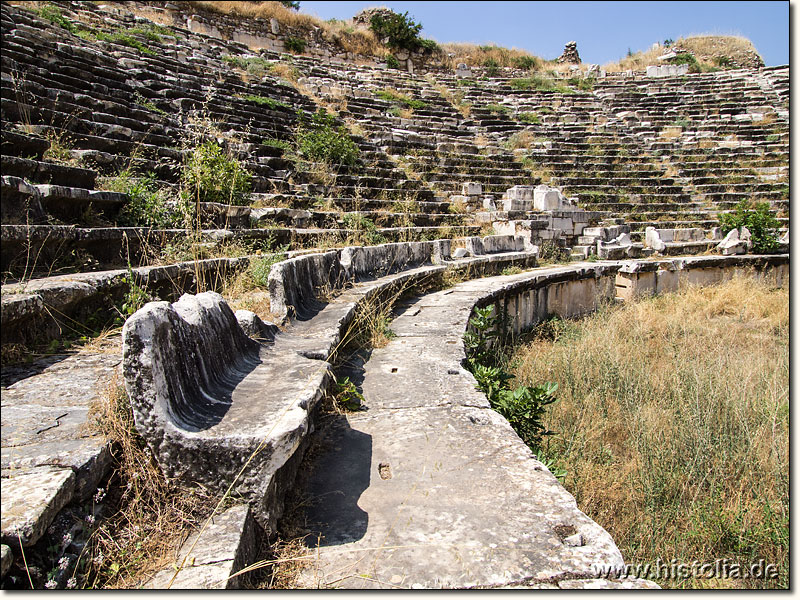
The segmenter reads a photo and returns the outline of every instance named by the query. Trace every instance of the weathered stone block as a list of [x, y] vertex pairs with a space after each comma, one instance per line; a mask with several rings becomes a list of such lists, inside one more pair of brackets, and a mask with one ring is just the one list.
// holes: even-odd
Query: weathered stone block
[[41, 537], [57, 514], [72, 498], [75, 485], [75, 474], [69, 469], [48, 466], [38, 467], [20, 472], [13, 472], [9, 478], [3, 480], [3, 491], [0, 497], [2, 505], [2, 542], [12, 547], [19, 547], [20, 541], [25, 548], [34, 545]]
[[483, 193], [482, 184], [475, 182], [467, 182], [462, 184], [462, 194], [469, 196], [479, 196]]
[[195, 296], [185, 295], [176, 303], [150, 302], [127, 320], [123, 328], [123, 371], [126, 390], [131, 402], [136, 426], [167, 477], [201, 484], [216, 492], [223, 492], [233, 483], [234, 494], [253, 504], [259, 516], [264, 495], [276, 471], [289, 460], [310, 428], [309, 414], [322, 397], [329, 378], [328, 363], [306, 358], [294, 349], [262, 346], [246, 336], [231, 310], [218, 293], [206, 292]]

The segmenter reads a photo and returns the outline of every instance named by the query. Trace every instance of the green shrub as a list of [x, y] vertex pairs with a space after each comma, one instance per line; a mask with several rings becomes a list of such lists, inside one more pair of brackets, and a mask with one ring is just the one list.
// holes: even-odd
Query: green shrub
[[733, 213], [722, 213], [719, 217], [720, 224], [724, 235], [732, 230], [745, 226], [750, 232], [753, 245], [751, 250], [755, 253], [771, 253], [776, 251], [779, 244], [777, 234], [777, 230], [780, 224], [770, 211], [769, 203], [765, 202], [752, 204], [749, 200], [744, 199], [736, 207]]
[[295, 54], [299, 54], [304, 52], [306, 47], [306, 41], [301, 38], [291, 37], [287, 37], [284, 43], [287, 50]]
[[540, 116], [535, 113], [529, 112], [524, 112], [517, 115], [517, 119], [522, 122], [529, 124], [541, 124], [541, 120]]
[[216, 202], [233, 205], [249, 205], [249, 194], [251, 190], [251, 175], [239, 160], [225, 152], [216, 142], [208, 141], [195, 148], [189, 155], [183, 174], [183, 183], [187, 189], [191, 198], [202, 202]]
[[388, 55], [386, 59], [387, 67], [393, 69], [400, 69], [400, 64], [398, 60], [395, 56], [390, 54], [391, 55]]
[[521, 69], [530, 70], [534, 70], [540, 66], [540, 61], [536, 57], [530, 56], [518, 56], [513, 59], [512, 62], [515, 67]]
[[355, 232], [350, 241], [355, 244], [362, 243], [369, 245], [374, 245], [386, 243], [386, 238], [377, 231], [377, 227], [373, 221], [363, 215], [356, 213], [348, 213], [343, 215], [342, 220], [345, 227]]
[[111, 190], [129, 195], [129, 201], [120, 212], [119, 223], [125, 226], [141, 226], [159, 228], [181, 228], [187, 226], [191, 220], [191, 205], [181, 198], [171, 199], [169, 191], [159, 188], [154, 173], [138, 177], [128, 170], [126, 170], [107, 182], [106, 186]]
[[509, 113], [509, 108], [506, 106], [498, 104], [486, 104], [483, 108], [488, 111], [494, 114], [503, 115]]
[[277, 253], [264, 257], [260, 257], [251, 259], [248, 267], [247, 272], [255, 286], [266, 289], [268, 286], [268, 279], [272, 266], [276, 263], [287, 259], [287, 254], [288, 246], [283, 246]]
[[137, 50], [143, 54], [154, 56], [156, 52], [148, 47], [143, 43], [133, 37], [128, 32], [119, 31], [108, 33], [98, 31], [94, 33], [95, 39], [107, 42], [126, 46]]
[[506, 372], [502, 364], [505, 355], [497, 347], [502, 341], [503, 322], [494, 313], [494, 306], [483, 308], [476, 308], [474, 316], [470, 320], [470, 329], [463, 337], [467, 358], [467, 367], [475, 377], [478, 388], [486, 394], [492, 408], [505, 417], [524, 442], [535, 452], [539, 452], [544, 437], [553, 433], [544, 426], [543, 419], [547, 406], [557, 401], [554, 395], [558, 386], [554, 383], [532, 386], [512, 386], [511, 382], [516, 376]]
[[679, 65], [685, 64], [689, 65], [689, 73], [700, 73], [702, 69], [695, 56], [689, 52], [688, 52], [678, 54], [669, 60], [670, 64]]
[[404, 49], [413, 51], [420, 49], [431, 51], [439, 47], [433, 40], [424, 40], [418, 37], [423, 25], [417, 23], [405, 13], [392, 13], [386, 16], [378, 14], [373, 15], [370, 21], [370, 28], [380, 40], [384, 40], [387, 46], [394, 49]]
[[590, 77], [588, 78], [574, 77], [567, 80], [568, 83], [576, 87], [582, 91], [590, 92], [594, 89], [595, 79]]
[[484, 60], [483, 65], [485, 69], [485, 74], [489, 76], [496, 76], [500, 74], [499, 64], [494, 58], [488, 58]]
[[290, 106], [284, 102], [273, 99], [265, 96], [249, 94], [249, 95], [242, 96], [242, 99], [262, 105], [274, 110], [278, 108], [285, 108], [289, 110]]
[[435, 40], [429, 39], [423, 39], [419, 38], [419, 47], [424, 50], [431, 52], [435, 51], [435, 50], [439, 49], [439, 45]]
[[427, 106], [425, 102], [421, 100], [411, 98], [408, 96], [395, 91], [386, 89], [387, 90], [380, 90], [373, 92], [376, 96], [386, 101], [402, 105], [408, 108], [416, 110], [423, 109]]
[[344, 126], [336, 126], [334, 116], [330, 114], [324, 109], [319, 109], [312, 117], [310, 121], [302, 119], [296, 135], [297, 139], [298, 153], [308, 160], [326, 162], [332, 164], [354, 166], [359, 156], [359, 148], [350, 137], [347, 130]]
[[47, 4], [35, 10], [35, 12], [38, 16], [71, 32], [75, 33], [75, 27], [74, 23], [65, 17], [63, 15], [60, 8], [51, 4]]
[[726, 56], [718, 56], [714, 58], [714, 62], [718, 67], [725, 68], [733, 68], [734, 64], [731, 58]]
[[247, 58], [230, 55], [224, 55], [221, 59], [231, 66], [246, 71], [251, 77], [262, 78], [271, 68], [271, 63], [264, 58], [252, 56]]

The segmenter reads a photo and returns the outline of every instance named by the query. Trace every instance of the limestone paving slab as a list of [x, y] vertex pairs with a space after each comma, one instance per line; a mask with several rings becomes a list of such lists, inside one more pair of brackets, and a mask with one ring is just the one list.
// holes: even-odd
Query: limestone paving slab
[[[521, 441], [503, 417], [489, 409], [456, 406], [373, 411], [351, 414], [325, 429], [321, 442], [326, 448], [309, 479], [307, 491], [317, 503], [308, 511], [309, 528], [321, 535], [313, 567], [304, 572], [300, 584], [305, 587], [380, 588], [497, 586], [530, 580], [541, 581], [577, 573], [592, 576], [596, 565], [622, 565], [622, 557], [608, 533], [577, 509], [575, 501]], [[572, 546], [564, 542], [564, 532], [583, 536], [583, 546]]]
[[82, 351], [47, 366], [40, 372], [19, 380], [2, 390], [0, 421], [1, 427], [3, 476], [12, 475], [16, 470], [48, 465], [67, 467], [75, 471], [76, 479], [73, 491], [77, 497], [84, 498], [92, 494], [110, 466], [111, 456], [109, 444], [104, 437], [91, 430], [88, 425], [90, 406], [99, 399], [107, 386], [113, 381], [120, 362], [118, 340], [111, 340], [105, 351]]
[[159, 572], [145, 587], [151, 589], [229, 589], [238, 587], [239, 580], [234, 574], [251, 563], [256, 547], [256, 530], [252, 514], [248, 505], [236, 505], [213, 517], [202, 533], [196, 533], [191, 536], [181, 545], [173, 565]]
[[75, 475], [71, 469], [46, 466], [23, 471], [14, 472], [9, 478], [3, 478], [0, 500], [2, 507], [2, 541], [12, 547], [19, 547], [20, 542], [26, 547], [34, 544], [39, 540], [58, 512], [71, 500], [75, 485]]
[[[320, 427], [318, 460], [304, 485], [314, 504], [307, 512], [314, 559], [297, 582], [303, 587], [380, 588], [451, 588], [555, 585], [560, 579], [596, 579], [597, 567], [622, 564], [622, 555], [607, 532], [578, 509], [574, 499], [531, 452], [501, 415], [488, 408], [486, 397], [475, 388], [475, 380], [460, 364], [465, 354], [460, 340], [477, 299], [543, 276], [567, 272], [562, 267], [529, 273], [475, 280], [407, 302], [391, 325], [400, 334], [384, 348], [373, 350], [364, 367], [363, 391], [365, 411], [344, 415]], [[423, 336], [412, 327], [414, 321], [422, 325]]]

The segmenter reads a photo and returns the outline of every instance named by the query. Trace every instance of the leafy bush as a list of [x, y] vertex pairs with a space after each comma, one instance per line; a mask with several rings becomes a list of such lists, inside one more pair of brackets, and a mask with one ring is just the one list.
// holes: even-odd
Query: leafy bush
[[723, 213], [718, 217], [724, 234], [743, 226], [750, 231], [753, 245], [752, 250], [756, 253], [771, 253], [776, 251], [779, 244], [777, 234], [777, 230], [781, 223], [771, 214], [769, 203], [765, 202], [752, 204], [746, 199], [740, 202], [732, 213]]
[[377, 227], [373, 221], [363, 215], [355, 213], [348, 213], [343, 215], [342, 220], [345, 227], [353, 231], [354, 233], [350, 240], [353, 244], [363, 243], [369, 245], [374, 245], [386, 243], [386, 238], [377, 231]]
[[412, 51], [420, 49], [429, 50], [435, 50], [439, 46], [432, 40], [424, 40], [418, 37], [423, 25], [417, 23], [405, 13], [393, 13], [386, 15], [377, 14], [373, 15], [370, 21], [370, 28], [380, 40], [384, 40], [390, 48], [411, 50]]
[[362, 406], [365, 400], [363, 395], [359, 392], [355, 384], [347, 376], [342, 379], [335, 380], [334, 391], [335, 400], [339, 406], [349, 411], [357, 411], [362, 410]]
[[516, 68], [528, 70], [532, 70], [538, 68], [541, 62], [535, 57], [531, 56], [519, 56], [512, 59], [512, 63]]
[[509, 107], [498, 104], [486, 104], [483, 108], [488, 111], [494, 114], [504, 115], [509, 112]]
[[137, 50], [143, 54], [154, 56], [156, 52], [148, 47], [143, 43], [133, 37], [129, 33], [121, 31], [106, 33], [98, 30], [94, 35], [96, 39], [129, 47]]
[[251, 77], [261, 78], [272, 69], [272, 64], [264, 58], [252, 56], [246, 58], [238, 56], [226, 55], [221, 59], [231, 66], [246, 71]]
[[391, 55], [388, 55], [386, 59], [387, 67], [393, 69], [400, 69], [400, 64], [398, 60], [395, 56], [390, 54]]
[[255, 258], [251, 259], [247, 271], [247, 273], [255, 286], [262, 288], [268, 288], [268, 279], [272, 266], [276, 263], [285, 260], [287, 256], [286, 252], [289, 246], [284, 246], [276, 253], [265, 257]]
[[718, 67], [727, 68], [733, 68], [734, 64], [731, 58], [726, 56], [718, 56], [714, 58], [714, 62]]
[[595, 79], [593, 78], [574, 77], [567, 80], [568, 83], [576, 87], [582, 91], [590, 92], [594, 89]]
[[525, 123], [530, 124], [541, 124], [541, 118], [536, 113], [528, 112], [522, 112], [517, 115], [518, 120]]
[[487, 58], [483, 63], [485, 70], [485, 74], [489, 76], [495, 76], [499, 75], [499, 63], [495, 59], [491, 58]]
[[74, 23], [65, 17], [63, 15], [60, 8], [51, 4], [46, 4], [35, 11], [38, 16], [71, 32], [75, 32], [75, 27]]
[[496, 346], [501, 340], [502, 322], [494, 313], [494, 306], [483, 308], [475, 308], [475, 315], [470, 320], [471, 329], [463, 336], [467, 357], [467, 365], [477, 381], [477, 387], [486, 394], [492, 408], [505, 417], [524, 442], [535, 452], [539, 452], [544, 437], [553, 433], [544, 426], [543, 417], [547, 406], [555, 402], [556, 383], [547, 383], [543, 385], [512, 387], [511, 382], [516, 377], [504, 370], [501, 364], [503, 355]]
[[245, 205], [249, 203], [249, 194], [251, 190], [251, 175], [239, 160], [225, 152], [216, 142], [208, 141], [197, 147], [190, 154], [183, 173], [183, 183], [186, 187], [191, 198], [205, 202], [217, 202], [233, 205]]
[[691, 52], [677, 53], [677, 55], [669, 60], [670, 64], [676, 65], [689, 64], [689, 73], [700, 73], [702, 69], [695, 56]]
[[312, 117], [310, 121], [302, 119], [296, 135], [299, 154], [306, 159], [334, 164], [352, 166], [356, 164], [359, 156], [359, 148], [352, 140], [344, 126], [336, 126], [334, 116], [330, 114], [324, 109], [319, 109]]
[[306, 47], [306, 41], [301, 38], [291, 37], [287, 37], [284, 43], [287, 50], [293, 53], [299, 54], [304, 52]]
[[191, 220], [191, 207], [188, 202], [180, 198], [176, 200], [170, 199], [168, 191], [159, 188], [153, 173], [138, 177], [126, 169], [106, 184], [113, 191], [129, 195], [129, 201], [121, 211], [119, 221], [121, 225], [130, 226], [141, 226], [159, 228], [176, 228], [185, 227]]

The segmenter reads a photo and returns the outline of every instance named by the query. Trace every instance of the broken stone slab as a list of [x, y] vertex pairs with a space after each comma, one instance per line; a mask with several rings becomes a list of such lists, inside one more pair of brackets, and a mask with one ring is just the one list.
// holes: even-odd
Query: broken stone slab
[[57, 514], [72, 498], [75, 482], [75, 474], [69, 469], [47, 466], [21, 471], [10, 471], [7, 478], [4, 473], [2, 494], [0, 498], [2, 505], [2, 542], [12, 547], [19, 547], [20, 541], [23, 547], [33, 546], [42, 536]]
[[716, 247], [724, 256], [739, 254], [746, 254], [749, 248], [749, 234], [747, 239], [742, 239], [741, 237], [740, 229], [732, 229]]
[[280, 330], [275, 324], [264, 322], [258, 315], [251, 311], [240, 309], [235, 312], [235, 316], [237, 321], [246, 335], [261, 342], [270, 342], [274, 341], [275, 336]]
[[234, 495], [253, 505], [257, 519], [269, 520], [264, 500], [276, 472], [292, 458], [310, 428], [310, 414], [321, 399], [330, 380], [329, 363], [305, 358], [294, 349], [263, 346], [246, 336], [231, 310], [219, 294], [206, 292], [195, 296], [185, 295], [176, 303], [150, 302], [127, 320], [123, 328], [123, 370], [125, 385], [133, 409], [135, 424], [167, 477], [203, 485], [217, 493], [224, 493], [231, 485]]
[[519, 252], [532, 249], [529, 238], [522, 235], [494, 235], [482, 237], [470, 237], [465, 239], [466, 250], [473, 256], [478, 256], [486, 254], [494, 254], [504, 252]]
[[458, 63], [455, 72], [455, 76], [458, 78], [472, 78], [472, 72], [470, 68], [464, 63]]
[[202, 532], [191, 535], [181, 546], [174, 564], [159, 572], [145, 587], [149, 589], [236, 589], [241, 587], [241, 576], [235, 574], [254, 562], [257, 548], [257, 536], [258, 529], [248, 505], [236, 505], [213, 517]]
[[0, 577], [4, 577], [11, 567], [13, 563], [13, 554], [10, 547], [3, 543], [0, 547]]
[[483, 192], [483, 188], [481, 183], [473, 182], [466, 182], [462, 184], [462, 194], [468, 196], [480, 196]]
[[532, 210], [533, 206], [534, 192], [534, 187], [530, 186], [516, 185], [506, 190], [502, 200], [503, 211], [527, 211]]
[[572, 206], [571, 204], [558, 188], [552, 187], [543, 184], [538, 186], [534, 189], [533, 196], [533, 202], [535, 210], [550, 211], [560, 211]]
[[651, 226], [648, 226], [645, 231], [645, 245], [651, 248], [657, 252], [663, 252], [667, 245], [662, 240], [657, 229]]

